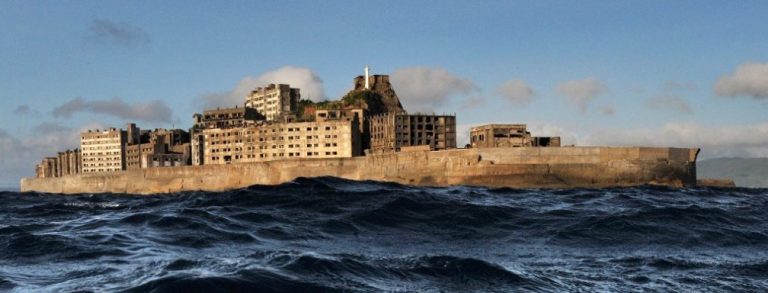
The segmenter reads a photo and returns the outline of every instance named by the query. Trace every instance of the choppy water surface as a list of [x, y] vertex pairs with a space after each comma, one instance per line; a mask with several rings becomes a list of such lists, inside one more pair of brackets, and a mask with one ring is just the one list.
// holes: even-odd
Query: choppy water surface
[[465, 187], [441, 188], [420, 188], [373, 182], [352, 182], [332, 178], [304, 179], [274, 187], [256, 186], [246, 189], [221, 193], [196, 192], [158, 196], [88, 195], [72, 196], [0, 193], [0, 291], [203, 291], [207, 292], [300, 291], [767, 291], [768, 287], [768, 189], [672, 189], [649, 187], [620, 189], [530, 190], [496, 189]]

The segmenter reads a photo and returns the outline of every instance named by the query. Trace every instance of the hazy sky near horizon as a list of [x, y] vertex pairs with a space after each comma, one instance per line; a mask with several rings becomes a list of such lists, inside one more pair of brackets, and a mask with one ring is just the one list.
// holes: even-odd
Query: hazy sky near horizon
[[702, 158], [726, 156], [768, 157], [768, 1], [281, 1], [277, 2], [149, 1], [0, 1], [0, 186], [17, 186], [19, 177], [33, 175], [35, 162], [60, 150], [77, 147], [79, 130], [119, 126], [133, 120], [143, 128], [191, 127], [191, 114], [213, 106], [230, 106], [242, 102], [248, 89], [274, 81], [300, 86], [305, 99], [337, 99], [352, 87], [352, 80], [369, 63], [373, 74], [389, 74], [406, 110], [457, 113], [460, 138], [470, 126], [492, 122], [527, 123], [535, 135], [561, 135], [567, 144], [702, 147]]

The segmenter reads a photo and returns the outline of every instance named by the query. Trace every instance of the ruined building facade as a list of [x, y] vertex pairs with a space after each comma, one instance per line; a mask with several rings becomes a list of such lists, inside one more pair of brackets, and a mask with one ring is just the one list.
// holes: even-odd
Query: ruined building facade
[[128, 124], [128, 130], [129, 135], [133, 131], [139, 132], [139, 135], [126, 146], [126, 160], [127, 170], [156, 167], [162, 167], [188, 165], [190, 158], [190, 134], [180, 129], [169, 129], [140, 130], [132, 124]]
[[233, 108], [218, 108], [204, 111], [199, 119], [201, 128], [214, 128], [237, 127], [245, 125], [251, 121], [259, 120], [261, 116], [259, 112], [255, 109], [246, 107], [237, 107]]
[[370, 117], [370, 150], [372, 153], [391, 152], [396, 152], [400, 151], [405, 147], [424, 146], [431, 150], [443, 150], [456, 148], [456, 115], [414, 114], [401, 113], [388, 113]]
[[259, 113], [264, 116], [267, 121], [279, 120], [283, 115], [290, 115], [297, 106], [300, 96], [300, 92], [298, 88], [292, 88], [286, 84], [270, 84], [267, 86], [257, 88], [250, 93], [246, 99], [245, 107], [254, 109]]
[[527, 129], [527, 125], [523, 124], [489, 124], [471, 128], [470, 135], [470, 144], [472, 148], [507, 147], [556, 147], [560, 146], [560, 137], [534, 137]]

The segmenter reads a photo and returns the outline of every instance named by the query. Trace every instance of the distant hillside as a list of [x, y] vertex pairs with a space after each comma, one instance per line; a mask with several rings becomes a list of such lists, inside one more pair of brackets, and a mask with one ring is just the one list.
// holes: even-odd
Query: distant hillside
[[714, 159], [704, 160], [697, 163], [697, 178], [730, 178], [734, 180], [737, 186], [744, 187], [768, 187], [768, 158], [718, 158]]

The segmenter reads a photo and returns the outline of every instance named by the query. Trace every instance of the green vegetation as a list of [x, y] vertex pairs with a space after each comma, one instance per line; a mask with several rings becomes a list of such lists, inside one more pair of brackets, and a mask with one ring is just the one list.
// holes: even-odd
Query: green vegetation
[[339, 100], [333, 101], [326, 100], [317, 102], [303, 99], [298, 101], [296, 109], [294, 113], [301, 121], [313, 121], [315, 116], [305, 112], [312, 108], [319, 110], [335, 110], [353, 107], [359, 107], [368, 109], [372, 113], [382, 113], [387, 111], [386, 105], [384, 103], [384, 99], [379, 93], [368, 90], [361, 91], [351, 91]]
[[379, 94], [373, 91], [367, 90], [351, 92], [341, 98], [344, 106], [354, 106], [363, 107], [367, 108], [370, 112], [375, 113], [384, 112], [386, 111], [386, 107], [383, 102], [383, 97]]

